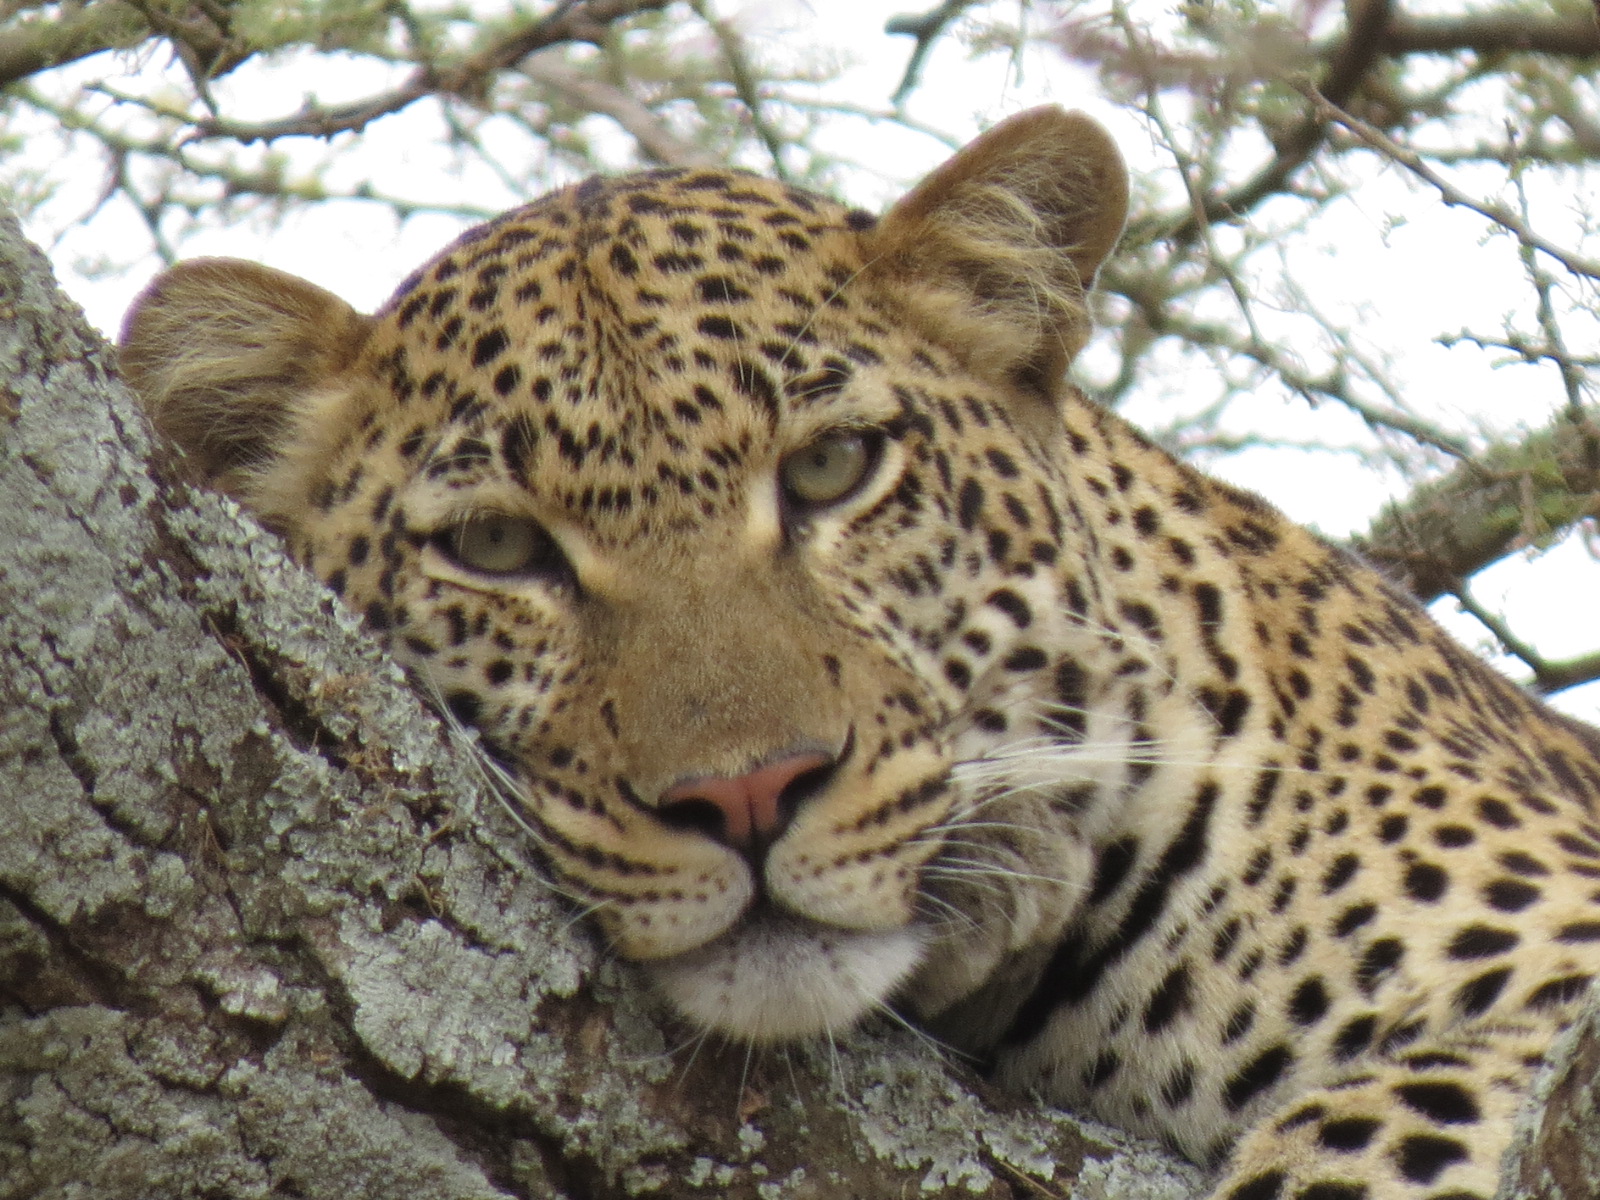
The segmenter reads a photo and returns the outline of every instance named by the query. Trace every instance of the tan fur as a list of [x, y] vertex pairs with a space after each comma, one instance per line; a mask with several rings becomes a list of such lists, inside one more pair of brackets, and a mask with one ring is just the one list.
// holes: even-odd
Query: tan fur
[[1098, 268], [1121, 234], [1127, 206], [1127, 175], [1118, 149], [1103, 129], [1082, 114], [1040, 109], [1018, 116], [934, 172], [891, 210], [869, 241], [870, 269], [903, 280], [911, 311], [928, 326], [931, 336], [964, 352], [974, 370], [1049, 388], [1055, 386], [1092, 331], [1087, 297]]
[[158, 430], [186, 451], [199, 477], [231, 492], [246, 488], [249, 472], [272, 458], [285, 432], [290, 412], [310, 390], [335, 377], [357, 357], [371, 324], [343, 300], [292, 275], [242, 260], [203, 258], [184, 262], [163, 274], [135, 301], [121, 332], [121, 367], [130, 384], [139, 392]]

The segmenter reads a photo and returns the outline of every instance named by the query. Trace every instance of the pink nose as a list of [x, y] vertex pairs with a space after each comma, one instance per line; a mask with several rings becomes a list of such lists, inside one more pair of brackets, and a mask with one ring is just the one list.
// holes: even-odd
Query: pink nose
[[801, 777], [829, 766], [833, 760], [817, 752], [784, 757], [743, 775], [732, 777], [707, 776], [674, 784], [662, 794], [660, 802], [662, 815], [675, 823], [716, 826], [707, 830], [735, 848], [745, 849], [772, 841], [791, 817], [794, 804], [785, 802], [785, 792]]

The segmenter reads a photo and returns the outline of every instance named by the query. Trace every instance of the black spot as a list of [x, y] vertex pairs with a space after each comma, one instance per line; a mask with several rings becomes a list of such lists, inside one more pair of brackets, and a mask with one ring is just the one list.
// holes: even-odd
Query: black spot
[[1404, 887], [1408, 895], [1421, 902], [1431, 903], [1436, 902], [1442, 897], [1448, 886], [1449, 880], [1447, 872], [1435, 864], [1424, 862], [1412, 863], [1407, 869], [1404, 878]]
[[1009, 479], [1018, 477], [1019, 471], [1013, 459], [1000, 450], [992, 448], [985, 452], [986, 458], [999, 477]]
[[1357, 982], [1362, 991], [1370, 995], [1384, 976], [1394, 969], [1404, 956], [1404, 944], [1397, 938], [1385, 938], [1374, 941], [1363, 954], [1357, 968]]
[[475, 694], [464, 690], [456, 690], [449, 693], [445, 698], [446, 705], [450, 712], [462, 725], [469, 726], [474, 725], [481, 715], [482, 705], [481, 699]]
[[1083, 1072], [1082, 1081], [1085, 1087], [1091, 1090], [1096, 1089], [1108, 1082], [1117, 1072], [1122, 1062], [1114, 1050], [1106, 1050]]
[[1275, 1127], [1278, 1132], [1283, 1133], [1320, 1120], [1326, 1113], [1325, 1107], [1319, 1103], [1312, 1103], [1300, 1108], [1278, 1121]]
[[1480, 1120], [1481, 1114], [1477, 1103], [1469, 1092], [1458, 1083], [1450, 1081], [1420, 1081], [1398, 1085], [1392, 1090], [1410, 1108], [1436, 1124], [1470, 1124]]
[[1584, 943], [1600, 941], [1600, 921], [1580, 921], [1569, 923], [1561, 927], [1555, 935], [1557, 941], [1565, 943]]
[[1265, 1050], [1226, 1082], [1224, 1093], [1224, 1099], [1230, 1111], [1236, 1113], [1253, 1098], [1276, 1083], [1293, 1061], [1293, 1054], [1286, 1045], [1278, 1044]]
[[698, 331], [705, 336], [719, 340], [737, 340], [740, 335], [739, 326], [731, 319], [722, 315], [708, 315], [701, 318], [697, 324]]
[[1402, 1139], [1396, 1151], [1396, 1160], [1404, 1179], [1421, 1184], [1431, 1183], [1448, 1165], [1469, 1159], [1469, 1154], [1465, 1146], [1457, 1140], [1433, 1135], [1414, 1134]]
[[1247, 804], [1247, 824], [1253, 827], [1259, 824], [1266, 811], [1281, 780], [1281, 772], [1275, 764], [1269, 764], [1259, 774], [1254, 785], [1251, 797]]
[[474, 344], [471, 361], [473, 367], [480, 367], [492, 361], [505, 351], [510, 341], [506, 333], [502, 328], [495, 328], [481, 335]]
[[1333, 1048], [1335, 1058], [1340, 1061], [1347, 1061], [1366, 1050], [1370, 1044], [1376, 1028], [1376, 1017], [1370, 1013], [1351, 1020], [1341, 1027], [1334, 1039]]
[[1522, 823], [1510, 806], [1497, 798], [1485, 796], [1478, 800], [1477, 811], [1482, 819], [1498, 828], [1505, 829], [1519, 828]]
[[1159, 635], [1159, 620], [1153, 608], [1141, 602], [1131, 601], [1122, 601], [1117, 608], [1123, 617], [1137, 625], [1142, 633], [1148, 636], [1155, 637]]
[[1329, 999], [1326, 988], [1321, 979], [1314, 976], [1303, 981], [1295, 990], [1290, 1000], [1288, 1013], [1292, 1020], [1299, 1025], [1306, 1026], [1316, 1023], [1325, 1015], [1329, 1006]]
[[1086, 730], [1087, 674], [1083, 667], [1075, 660], [1068, 658], [1058, 662], [1054, 672], [1054, 691], [1059, 710], [1053, 714], [1053, 723], [1068, 733], [1081, 738]]
[[1319, 1181], [1311, 1184], [1297, 1193], [1296, 1200], [1365, 1200], [1369, 1193], [1367, 1186], [1362, 1183]]
[[1015, 592], [1007, 588], [995, 590], [987, 598], [985, 603], [1005, 613], [1019, 629], [1028, 627], [1032, 620], [1032, 614], [1026, 602]]
[[1232, 689], [1222, 692], [1210, 687], [1203, 687], [1197, 690], [1197, 695], [1216, 723], [1223, 737], [1232, 737], [1238, 733], [1250, 706], [1250, 696], [1241, 689]]
[[1035, 647], [1025, 646], [1012, 651], [1003, 662], [1005, 669], [1015, 672], [1035, 671], [1044, 667], [1049, 661], [1043, 651]]
[[1213, 942], [1212, 957], [1214, 962], [1220, 963], [1230, 954], [1236, 943], [1242, 926], [1239, 918], [1233, 916], [1218, 931]]
[[1350, 1153], [1362, 1150], [1368, 1145], [1372, 1137], [1383, 1123], [1373, 1118], [1350, 1117], [1326, 1121], [1319, 1130], [1318, 1139], [1324, 1147], [1341, 1153]]
[[742, 359], [730, 365], [729, 370], [730, 377], [737, 391], [756, 403], [769, 420], [775, 421], [780, 409], [779, 389], [766, 371], [750, 361]]
[[[1449, 793], [1444, 787], [1436, 785], [1430, 785], [1417, 789], [1412, 798], [1417, 803], [1425, 807], [1435, 810], [1442, 808], [1446, 802]], [[1414, 741], [1407, 749], [1414, 748]]]
[[636, 258], [626, 246], [620, 243], [615, 243], [610, 251], [609, 258], [611, 265], [620, 275], [630, 278], [636, 275], [640, 269]]
[[1240, 877], [1241, 881], [1247, 886], [1254, 887], [1260, 883], [1270, 869], [1273, 859], [1272, 849], [1264, 846], [1259, 848], [1253, 853]]
[[1500, 967], [1484, 973], [1468, 981], [1459, 987], [1455, 995], [1455, 1004], [1462, 1013], [1468, 1016], [1480, 1015], [1495, 1003], [1512, 974], [1512, 968]]
[[1130, 835], [1102, 847], [1098, 853], [1093, 881], [1086, 903], [1090, 905], [1099, 904], [1115, 892], [1125, 878], [1136, 857], [1140, 840]]
[[1502, 854], [1499, 859], [1502, 865], [1515, 874], [1530, 877], [1542, 877], [1550, 874], [1549, 868], [1540, 861], [1521, 851], [1509, 851]]
[[984, 493], [981, 485], [971, 476], [963, 481], [958, 494], [958, 519], [963, 529], [969, 531], [973, 530], [984, 500]]
[[1177, 1016], [1188, 1010], [1191, 1004], [1189, 964], [1185, 961], [1171, 970], [1151, 997], [1146, 1007], [1143, 1020], [1146, 1032], [1153, 1034], [1170, 1025]]
[[1469, 960], [1490, 957], [1508, 952], [1520, 942], [1520, 936], [1514, 931], [1475, 924], [1462, 928], [1450, 942], [1446, 952], [1452, 959]]
[[1322, 884], [1324, 894], [1331, 894], [1346, 885], [1361, 867], [1361, 860], [1356, 853], [1345, 853], [1336, 858], [1323, 877]]
[[1531, 993], [1525, 1003], [1528, 1008], [1535, 1010], [1561, 1006], [1579, 998], [1585, 993], [1593, 977], [1587, 974], [1580, 974], [1558, 978], [1545, 983]]
[[736, 284], [728, 276], [710, 275], [700, 279], [698, 283], [699, 300], [708, 303], [740, 303], [750, 299], [750, 293]]
[[514, 674], [514, 664], [507, 659], [499, 659], [490, 664], [485, 671], [485, 675], [490, 684], [496, 686], [503, 686]]
[[1224, 1045], [1229, 1045], [1243, 1037], [1253, 1027], [1256, 1015], [1256, 1006], [1254, 1001], [1246, 1000], [1239, 1005], [1231, 1015], [1223, 1030], [1221, 1040]]
[[1184, 1062], [1162, 1086], [1162, 1101], [1170, 1108], [1176, 1108], [1187, 1102], [1192, 1097], [1194, 1086], [1194, 1068], [1192, 1063]]
[[1295, 962], [1303, 953], [1308, 943], [1308, 932], [1305, 926], [1297, 926], [1286, 940], [1278, 955], [1278, 962], [1280, 966], [1288, 966]]
[[1270, 1170], [1254, 1177], [1234, 1187], [1227, 1195], [1226, 1200], [1279, 1200], [1287, 1177], [1282, 1171]]
[[1370, 902], [1362, 902], [1350, 906], [1337, 918], [1332, 928], [1335, 936], [1344, 937], [1370, 922], [1377, 914], [1377, 906]]

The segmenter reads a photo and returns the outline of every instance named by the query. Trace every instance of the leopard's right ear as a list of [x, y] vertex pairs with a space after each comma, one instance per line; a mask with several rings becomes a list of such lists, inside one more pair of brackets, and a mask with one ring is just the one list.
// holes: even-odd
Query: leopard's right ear
[[184, 450], [200, 479], [251, 503], [260, 476], [296, 436], [296, 415], [350, 365], [367, 339], [372, 322], [338, 297], [300, 278], [244, 260], [203, 258], [182, 262], [157, 277], [135, 301], [124, 322], [120, 340], [120, 367], [160, 432]]

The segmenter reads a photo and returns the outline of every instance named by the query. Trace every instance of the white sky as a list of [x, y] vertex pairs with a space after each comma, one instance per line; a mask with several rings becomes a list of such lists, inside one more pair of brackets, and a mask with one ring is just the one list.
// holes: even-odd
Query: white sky
[[[1290, 266], [1319, 305], [1396, 352], [1406, 396], [1434, 421], [1457, 431], [1543, 425], [1560, 394], [1552, 378], [1527, 367], [1498, 367], [1483, 353], [1437, 346], [1433, 337], [1465, 327], [1495, 331], [1513, 303], [1526, 307], [1526, 284], [1503, 238], [1484, 245], [1485, 223], [1387, 174], [1341, 207], [1337, 223], [1297, 254]], [[247, 256], [305, 276], [367, 309], [377, 306], [404, 276], [460, 231], [462, 221], [422, 215], [400, 223], [372, 206], [346, 201], [306, 210], [275, 227], [250, 219], [188, 239], [183, 253]], [[973, 63], [957, 40], [947, 39], [931, 59], [910, 111], [919, 120], [963, 138], [1010, 112], [1048, 100], [1088, 110], [1111, 126], [1136, 172], [1171, 171], [1170, 163], [1129, 115], [1097, 100], [1093, 78], [1051, 54], [1031, 53], [1016, 72], [998, 55]], [[932, 0], [782, 0], [738, 6], [724, 0], [719, 11], [736, 17], [747, 38], [775, 57], [791, 46], [826, 47], [855, 64], [818, 96], [883, 109], [903, 67], [911, 41], [882, 34], [889, 16], [931, 6]], [[29, 228], [49, 248], [63, 283], [101, 328], [112, 334], [132, 296], [160, 266], [151, 256], [123, 274], [97, 275], [106, 258], [125, 263], [148, 238], [129, 206], [112, 204], [85, 223], [103, 179], [101, 160], [85, 156], [82, 172], [66, 171], [67, 184]], [[1475, 595], [1548, 656], [1563, 657], [1600, 648], [1600, 567], [1571, 539], [1547, 554], [1500, 563], [1475, 581]], [[1350, 456], [1261, 447], [1211, 461], [1207, 468], [1268, 496], [1291, 515], [1336, 536], [1363, 528], [1405, 486], [1394, 471], [1375, 471]], [[437, 118], [424, 108], [373, 124], [337, 172], [407, 196], [424, 192], [498, 207], [518, 201], [486, 172], [462, 179], [439, 144]], [[823, 132], [821, 147], [872, 167], [839, 180], [850, 200], [876, 209], [949, 152], [934, 139], [883, 124], [842, 119]], [[1273, 396], [1233, 409], [1227, 428], [1293, 440], [1372, 445], [1360, 421], [1334, 404], [1312, 411], [1302, 402]], [[242, 94], [263, 117], [293, 110], [309, 90], [330, 101], [373, 87], [373, 71], [350, 62], [286, 81], [282, 73]], [[1143, 423], [1159, 425], [1215, 393], [1216, 379], [1190, 365], [1124, 411]], [[1483, 628], [1448, 601], [1434, 605], [1435, 614], [1476, 649], [1489, 649]], [[1558, 697], [1565, 710], [1600, 722], [1600, 683]], [[248, 67], [226, 82], [234, 89], [252, 88]], [[1132, 9], [1166, 13], [1169, 4], [1135, 0]], [[1285, 312], [1278, 335], [1294, 339], [1293, 313]], [[1571, 215], [1543, 212], [1549, 222]]]

